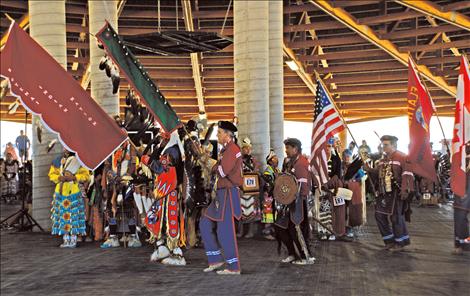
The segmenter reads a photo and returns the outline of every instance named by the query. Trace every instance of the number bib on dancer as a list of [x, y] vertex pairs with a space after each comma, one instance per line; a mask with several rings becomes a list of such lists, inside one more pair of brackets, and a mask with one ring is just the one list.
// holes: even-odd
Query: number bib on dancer
[[247, 193], [250, 192], [259, 192], [259, 176], [256, 174], [245, 174], [243, 177], [243, 192]]
[[340, 206], [345, 205], [345, 200], [351, 200], [352, 198], [352, 194], [353, 194], [351, 190], [344, 188], [338, 188], [337, 191], [337, 193], [335, 197], [333, 197], [333, 200], [334, 206]]
[[334, 206], [338, 206], [345, 205], [345, 200], [341, 197], [335, 197], [333, 198]]

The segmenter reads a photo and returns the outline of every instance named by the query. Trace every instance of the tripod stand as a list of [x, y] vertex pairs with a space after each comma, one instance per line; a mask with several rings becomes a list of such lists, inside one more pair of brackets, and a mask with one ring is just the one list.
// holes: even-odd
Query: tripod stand
[[[26, 200], [26, 174], [27, 146], [25, 147], [26, 151], [22, 156], [23, 168], [22, 189], [21, 196], [22, 200], [21, 207], [22, 208], [17, 211], [1, 221], [0, 220], [0, 225], [3, 225], [5, 223], [8, 225], [12, 225], [16, 228], [18, 232], [32, 231], [35, 225], [40, 229], [40, 231], [44, 232], [44, 230], [34, 218], [29, 214], [28, 210], [25, 206]], [[29, 112], [25, 111], [25, 137], [27, 137], [27, 125], [28, 113]], [[8, 221], [13, 218], [15, 218], [9, 224]], [[24, 144], [26, 145], [26, 141]]]

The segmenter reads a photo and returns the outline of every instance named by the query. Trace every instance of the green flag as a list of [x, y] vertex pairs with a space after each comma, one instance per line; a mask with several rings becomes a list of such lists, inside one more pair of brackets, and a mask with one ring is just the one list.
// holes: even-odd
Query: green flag
[[171, 132], [178, 128], [181, 122], [176, 113], [164, 96], [158, 87], [151, 79], [144, 68], [108, 22], [97, 34], [96, 38], [102, 43], [107, 54], [119, 68], [121, 76], [123, 74], [137, 93], [144, 101], [144, 103], [166, 132]]

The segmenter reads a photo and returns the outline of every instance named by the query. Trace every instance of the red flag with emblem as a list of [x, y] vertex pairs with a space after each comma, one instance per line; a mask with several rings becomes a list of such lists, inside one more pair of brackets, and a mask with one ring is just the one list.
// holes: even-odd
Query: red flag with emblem
[[30, 112], [41, 117], [43, 123], [48, 129], [57, 134], [61, 143], [71, 151], [75, 152], [81, 163], [89, 169], [94, 169], [98, 166], [120, 146], [127, 138], [126, 132], [118, 127], [115, 122], [91, 97], [69, 73], [32, 38], [14, 22], [10, 27], [8, 39], [0, 55], [1, 63], [1, 76], [9, 80], [11, 93], [19, 99], [24, 107]]
[[468, 171], [466, 160], [468, 153], [466, 150], [466, 144], [470, 144], [470, 73], [468, 60], [462, 55], [461, 62], [460, 71], [458, 79], [455, 115], [454, 128], [452, 143], [451, 178], [451, 187], [453, 192], [460, 197], [464, 197], [467, 184], [466, 183], [466, 171]]
[[414, 173], [435, 182], [437, 181], [437, 176], [435, 168], [434, 161], [430, 145], [430, 122], [433, 112], [433, 105], [430, 99], [429, 95], [421, 81], [417, 71], [416, 66], [410, 56], [409, 58], [408, 83], [408, 112], [409, 124], [410, 142], [408, 158], [412, 165], [412, 169]]

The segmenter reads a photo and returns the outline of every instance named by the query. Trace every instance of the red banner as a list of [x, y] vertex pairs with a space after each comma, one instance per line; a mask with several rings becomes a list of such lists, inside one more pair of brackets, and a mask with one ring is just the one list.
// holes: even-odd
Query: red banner
[[451, 187], [453, 192], [458, 196], [464, 198], [465, 196], [465, 191], [468, 185], [466, 181], [466, 175], [469, 174], [467, 165], [468, 152], [466, 149], [466, 145], [470, 145], [470, 72], [468, 60], [463, 55], [461, 59], [460, 71], [458, 79], [456, 105], [453, 137], [452, 142], [452, 154], [451, 177]]
[[60, 141], [68, 149], [76, 153], [81, 163], [89, 169], [94, 169], [98, 166], [120, 146], [127, 138], [126, 132], [118, 127], [114, 121], [91, 97], [69, 73], [35, 41], [14, 22], [9, 31], [9, 36], [4, 48], [0, 54], [1, 68], [0, 74], [9, 80], [11, 92], [20, 99], [22, 104], [28, 111], [40, 116], [44, 124], [48, 129], [57, 134]]
[[410, 142], [408, 159], [412, 164], [413, 172], [423, 177], [436, 182], [437, 178], [434, 161], [430, 145], [430, 133], [429, 129], [430, 125], [430, 121], [433, 113], [433, 106], [428, 94], [418, 75], [414, 62], [409, 57], [408, 84], [408, 110], [409, 124]]

